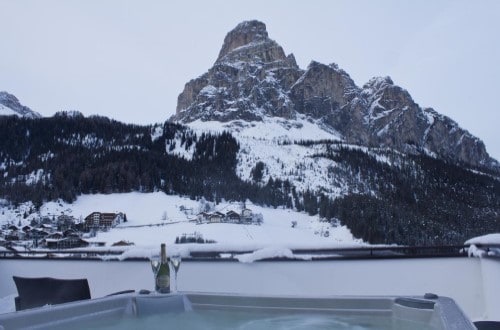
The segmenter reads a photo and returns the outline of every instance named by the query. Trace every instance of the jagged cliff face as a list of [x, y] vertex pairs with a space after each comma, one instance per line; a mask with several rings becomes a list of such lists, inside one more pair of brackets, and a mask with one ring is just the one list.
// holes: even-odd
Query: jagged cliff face
[[298, 67], [292, 54], [287, 56], [281, 46], [269, 38], [264, 22], [248, 21], [240, 24], [225, 37], [223, 46], [213, 67], [200, 77], [187, 83], [179, 96], [176, 114], [169, 120], [187, 123], [197, 120], [229, 122], [233, 120], [260, 121], [265, 117], [278, 117], [289, 119], [304, 116], [328, 131], [335, 131], [348, 143], [379, 147], [388, 147], [404, 152], [430, 154], [440, 158], [474, 166], [498, 167], [498, 162], [490, 158], [482, 141], [459, 127], [457, 123], [433, 110], [420, 108], [406, 90], [394, 84], [389, 77], [374, 77], [361, 88], [356, 85], [349, 75], [335, 64], [326, 65], [312, 61], [305, 71]]
[[259, 120], [264, 116], [278, 116], [291, 119], [295, 113], [293, 104], [288, 94], [290, 88], [302, 74], [296, 63], [293, 55], [286, 56], [282, 48], [274, 41], [269, 38], [264, 24], [256, 21], [242, 23], [227, 35], [217, 60], [212, 68], [200, 77], [187, 83], [183, 91], [178, 98], [177, 113], [171, 120], [189, 122], [199, 119], [204, 120], [212, 120], [227, 121], [238, 119], [250, 121]]

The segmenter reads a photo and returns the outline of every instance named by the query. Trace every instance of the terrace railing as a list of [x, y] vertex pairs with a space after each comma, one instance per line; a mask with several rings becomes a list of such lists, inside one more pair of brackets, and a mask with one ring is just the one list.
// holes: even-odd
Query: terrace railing
[[[440, 258], [467, 257], [468, 253], [469, 245], [451, 245], [449, 246], [376, 246], [370, 247], [348, 248], [316, 249], [292, 249], [292, 253], [296, 258], [274, 258], [260, 259], [264, 261], [269, 260], [275, 261], [284, 260], [302, 260], [306, 259], [317, 260], [356, 259], [365, 259]], [[124, 257], [122, 255], [126, 249], [77, 249], [57, 250], [51, 249], [19, 250], [11, 249], [0, 249], [0, 259], [62, 259], [85, 260], [145, 260], [148, 258], [134, 257]], [[237, 260], [236, 256], [253, 252], [255, 251], [228, 250], [224, 251], [215, 250], [195, 251], [191, 251], [190, 256], [183, 259], [186, 261], [226, 261]], [[496, 257], [500, 258], [500, 245], [475, 245], [484, 252], [486, 257]]]

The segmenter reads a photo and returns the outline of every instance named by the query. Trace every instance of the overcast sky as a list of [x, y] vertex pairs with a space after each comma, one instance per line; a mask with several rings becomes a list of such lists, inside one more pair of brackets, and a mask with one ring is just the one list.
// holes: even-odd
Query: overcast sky
[[23, 104], [48, 117], [60, 110], [78, 110], [86, 115], [99, 114], [130, 123], [146, 124], [166, 121], [175, 111], [177, 97], [186, 82], [206, 72], [216, 59], [225, 35], [241, 21], [257, 19], [266, 23], [269, 36], [283, 46], [285, 52], [294, 54], [300, 67], [306, 68], [311, 59], [327, 64], [334, 62], [349, 73], [360, 87], [374, 76], [391, 76], [395, 83], [408, 90], [418, 104], [435, 110], [450, 117], [484, 141], [490, 154], [500, 161], [500, 112], [498, 100], [500, 93], [500, 0], [460, 1], [430, 0], [426, 1], [400, 0], [296, 1], [282, 0], [209, 1], [39, 0], [0, 0], [0, 88], [17, 96]]

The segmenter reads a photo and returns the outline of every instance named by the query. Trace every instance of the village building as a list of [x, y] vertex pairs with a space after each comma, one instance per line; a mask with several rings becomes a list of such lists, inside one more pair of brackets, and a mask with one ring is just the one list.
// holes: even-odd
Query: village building
[[41, 238], [45, 237], [49, 235], [49, 232], [47, 231], [42, 228], [36, 228], [31, 231], [31, 236], [34, 238]]
[[68, 229], [63, 232], [63, 237], [76, 236], [80, 236], [78, 232], [72, 229]]
[[10, 241], [17, 241], [25, 239], [26, 235], [26, 233], [16, 226], [14, 225], [9, 225], [6, 231], [5, 238], [5, 240]]
[[217, 212], [211, 213], [203, 212], [199, 213], [196, 217], [196, 221], [198, 224], [207, 223], [242, 223], [246, 224], [257, 223], [259, 222], [255, 220], [255, 216], [250, 209], [244, 209], [240, 215], [237, 211], [230, 210], [225, 214], [221, 212]]
[[120, 241], [113, 243], [112, 246], [127, 246], [136, 245], [132, 242], [126, 241], [124, 240], [120, 240]]
[[50, 233], [51, 232], [53, 232], [55, 230], [53, 226], [50, 224], [41, 223], [43, 224], [38, 227]]
[[9, 225], [7, 228], [8, 230], [13, 231], [18, 231], [19, 229], [17, 226], [13, 225]]
[[86, 247], [90, 244], [88, 242], [84, 240], [77, 236], [69, 236], [71, 237], [59, 238], [61, 239], [51, 238], [46, 238], [42, 240], [42, 246], [43, 246], [50, 249], [60, 249], [77, 248]]
[[125, 216], [123, 213], [109, 213], [93, 212], [86, 217], [84, 222], [87, 229], [94, 230], [107, 230], [119, 224], [124, 220]]
[[215, 212], [209, 216], [209, 222], [212, 223], [219, 223], [224, 221], [225, 215], [223, 213], [219, 212]]
[[208, 223], [209, 221], [210, 214], [206, 212], [202, 212], [197, 214], [196, 219], [197, 223]]
[[57, 224], [57, 230], [61, 231], [65, 231], [74, 227], [75, 223], [74, 219], [72, 216], [61, 214], [63, 215], [58, 216], [56, 226]]
[[236, 212], [232, 210], [231, 210], [227, 212], [225, 216], [227, 221], [233, 223], [239, 223], [241, 220], [241, 215]]
[[63, 233], [61, 232], [56, 232], [52, 233], [46, 236], [46, 239], [61, 239], [63, 237]]

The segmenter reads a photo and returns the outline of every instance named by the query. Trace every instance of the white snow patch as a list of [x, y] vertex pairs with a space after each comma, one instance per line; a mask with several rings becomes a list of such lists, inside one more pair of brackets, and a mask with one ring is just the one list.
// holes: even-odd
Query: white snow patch
[[160, 138], [163, 134], [163, 127], [161, 126], [155, 126], [152, 130], [151, 135], [151, 139], [153, 142]]
[[204, 121], [198, 120], [188, 124], [188, 126], [195, 130], [200, 131], [218, 132], [229, 131], [237, 137], [244, 137], [256, 139], [276, 140], [280, 139], [297, 140], [316, 140], [325, 139], [338, 141], [342, 139], [337, 135], [332, 134], [322, 129], [317, 125], [308, 121], [303, 119], [293, 120], [287, 120], [280, 118], [274, 118], [264, 117], [263, 121], [253, 122], [238, 121], [238, 120], [225, 123], [216, 121]]
[[[464, 245], [471, 245], [468, 249], [468, 253], [469, 257], [477, 257], [481, 258], [485, 256], [500, 256], [500, 233], [492, 233], [494, 234], [489, 234], [473, 238], [466, 241]], [[481, 248], [477, 247], [478, 244]], [[486, 248], [482, 247], [486, 245]]]
[[487, 252], [483, 250], [478, 248], [473, 244], [468, 248], [467, 252], [469, 257], [477, 257], [482, 258], [486, 253]]
[[201, 95], [208, 96], [212, 96], [216, 94], [219, 90], [219, 89], [212, 85], [207, 85], [198, 93]]
[[472, 238], [466, 241], [464, 245], [473, 245], [471, 244], [478, 245], [500, 245], [500, 233], [491, 233], [493, 234], [489, 234]]
[[0, 104], [0, 116], [8, 116], [15, 115], [19, 117], [23, 117], [20, 114], [10, 108], [5, 106], [2, 104]]
[[428, 111], [424, 111], [424, 115], [426, 116], [428, 124], [430, 125], [434, 125], [433, 124], [435, 120], [435, 116], [432, 113]]
[[264, 259], [277, 258], [297, 259], [310, 260], [312, 257], [295, 256], [291, 250], [287, 248], [279, 247], [267, 247], [262, 249], [257, 250], [251, 253], [238, 255], [234, 257], [239, 261], [243, 263], [252, 263], [252, 262]]

